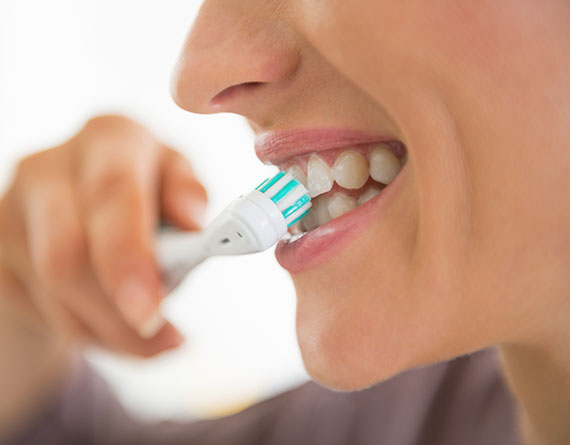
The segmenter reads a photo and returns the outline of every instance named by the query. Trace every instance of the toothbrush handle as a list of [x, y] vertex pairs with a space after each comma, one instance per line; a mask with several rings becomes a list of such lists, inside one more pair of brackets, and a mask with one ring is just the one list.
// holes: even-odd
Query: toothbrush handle
[[233, 201], [201, 232], [181, 232], [168, 227], [159, 230], [157, 237], [155, 251], [158, 265], [162, 273], [167, 292], [173, 290], [191, 270], [208, 257], [215, 255], [239, 255], [263, 251], [275, 244], [287, 232], [287, 225], [282, 213], [272, 200], [260, 191], [255, 190]]
[[159, 231], [157, 237], [155, 249], [157, 262], [163, 278], [167, 293], [176, 288], [188, 273], [208, 257], [205, 244], [205, 239], [202, 232], [183, 232], [167, 228]]

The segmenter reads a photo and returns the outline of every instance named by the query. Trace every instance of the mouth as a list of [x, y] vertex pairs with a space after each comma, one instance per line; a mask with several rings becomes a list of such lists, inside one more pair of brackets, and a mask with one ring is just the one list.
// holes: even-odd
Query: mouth
[[293, 130], [261, 134], [256, 141], [256, 153], [264, 163], [275, 165], [281, 170], [285, 170], [305, 185], [312, 199], [312, 210], [302, 220], [289, 228], [289, 237], [280, 242], [276, 250], [276, 256], [281, 265], [291, 272], [304, 270], [331, 257], [336, 249], [357, 235], [359, 231], [377, 217], [377, 209], [402, 172], [407, 160], [407, 151], [403, 144], [391, 137], [352, 130], [323, 128], [325, 129]]

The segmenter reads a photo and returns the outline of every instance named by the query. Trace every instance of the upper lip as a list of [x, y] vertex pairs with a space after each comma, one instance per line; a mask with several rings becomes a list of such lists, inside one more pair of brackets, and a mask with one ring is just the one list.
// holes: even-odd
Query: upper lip
[[296, 156], [300, 156], [314, 152], [334, 149], [375, 142], [385, 142], [394, 140], [394, 138], [387, 135], [360, 130], [341, 128], [326, 128], [293, 129], [261, 133], [257, 136], [255, 142], [255, 148], [257, 156], [262, 162], [276, 165]]

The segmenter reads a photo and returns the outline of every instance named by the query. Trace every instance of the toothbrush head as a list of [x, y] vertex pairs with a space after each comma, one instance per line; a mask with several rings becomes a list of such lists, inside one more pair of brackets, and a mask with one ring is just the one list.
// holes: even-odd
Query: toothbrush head
[[281, 171], [272, 178], [268, 178], [259, 185], [255, 190], [265, 194], [278, 208], [285, 219], [288, 228], [302, 219], [309, 211], [311, 207], [311, 199], [305, 187], [296, 179], [286, 172]]
[[275, 244], [286, 235], [289, 227], [304, 217], [311, 209], [311, 200], [303, 184], [285, 172], [280, 172], [273, 177], [267, 179], [253, 191], [232, 201], [202, 232], [192, 233], [164, 229], [159, 233], [156, 249], [157, 261], [160, 266], [166, 288], [173, 289], [179, 284], [188, 272], [207, 258], [216, 255], [239, 255], [264, 251]]
[[207, 230], [215, 241], [211, 243], [211, 254], [226, 255], [260, 252], [267, 249], [275, 244], [288, 232], [288, 228], [306, 216], [311, 207], [311, 199], [305, 187], [291, 175], [282, 171], [274, 176], [263, 181], [256, 189], [232, 202], [212, 224]]

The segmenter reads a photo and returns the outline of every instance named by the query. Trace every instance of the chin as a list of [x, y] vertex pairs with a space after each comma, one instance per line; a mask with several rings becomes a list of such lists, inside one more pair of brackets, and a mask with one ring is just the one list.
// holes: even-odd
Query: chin
[[312, 379], [324, 386], [338, 391], [351, 391], [363, 389], [388, 379], [406, 370], [452, 358], [485, 346], [485, 341], [475, 342], [475, 334], [468, 329], [471, 324], [465, 318], [434, 303], [442, 292], [426, 292], [426, 282], [419, 288], [410, 285], [410, 280], [404, 278], [392, 280], [391, 286], [380, 287], [373, 284], [378, 282], [379, 271], [375, 269], [364, 271], [355, 255], [347, 255], [335, 262], [301, 273], [292, 274], [297, 296], [296, 326], [297, 338], [305, 368]]
[[[388, 379], [410, 367], [412, 350], [401, 345], [402, 337], [391, 335], [383, 335], [382, 331], [392, 329], [388, 326], [379, 326], [379, 322], [373, 319], [371, 310], [358, 314], [356, 308], [350, 313], [346, 306], [330, 304], [331, 294], [327, 294], [328, 303], [325, 299], [320, 299], [315, 290], [303, 291], [297, 286], [298, 297], [296, 328], [298, 342], [305, 367], [311, 378], [323, 386], [340, 391], [352, 391], [364, 389], [382, 381]], [[401, 354], [406, 351], [406, 355]]]
[[335, 345], [329, 344], [329, 338], [325, 341], [305, 336], [302, 329], [297, 328], [297, 332], [299, 344], [306, 371], [312, 379], [323, 386], [333, 390], [346, 392], [362, 390], [388, 379], [405, 370], [407, 368], [398, 365], [394, 362], [388, 360], [379, 365], [376, 359], [371, 363], [360, 350], [342, 345]]

